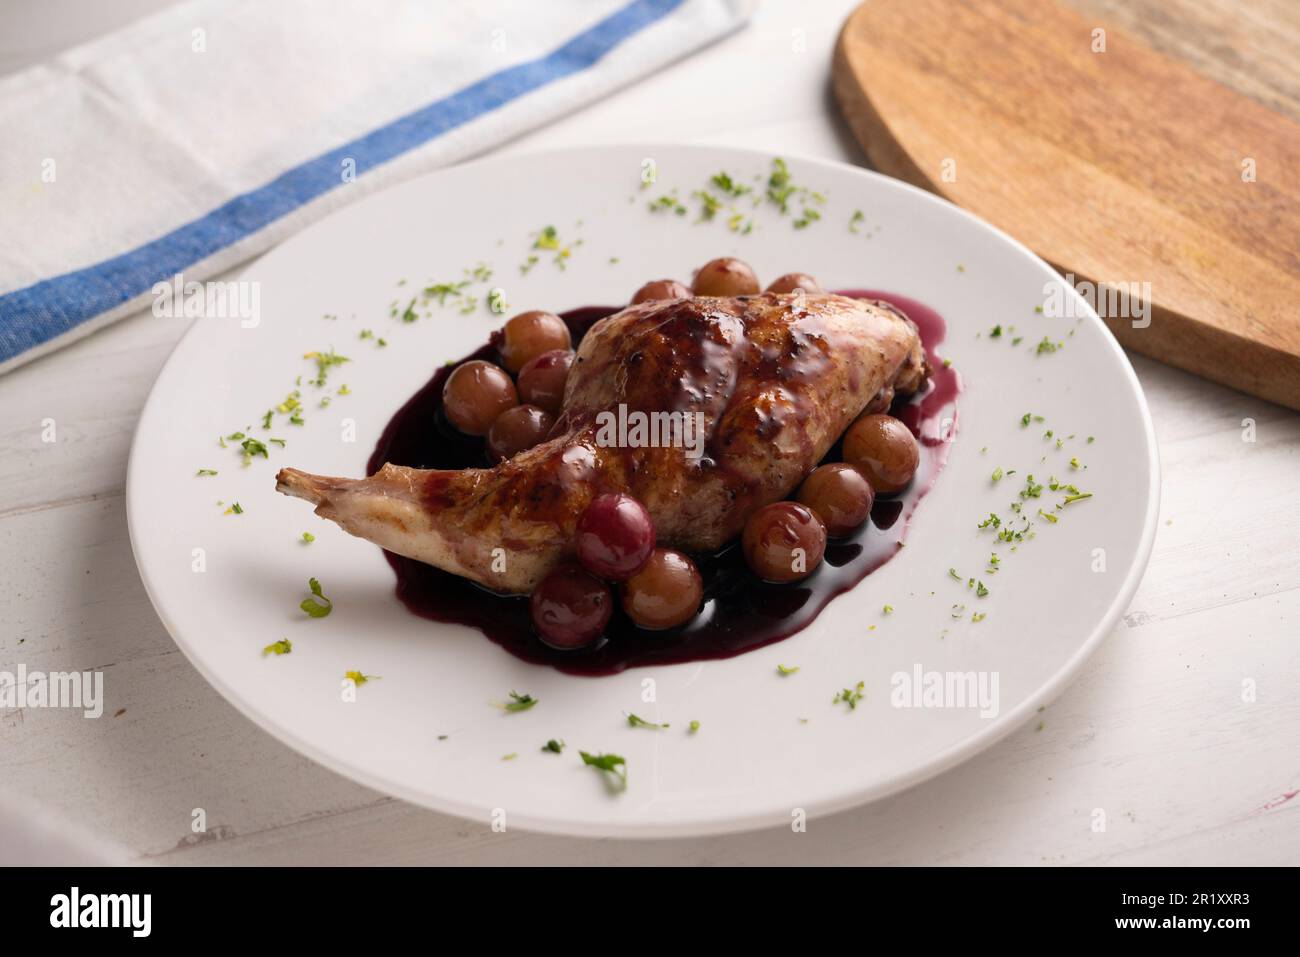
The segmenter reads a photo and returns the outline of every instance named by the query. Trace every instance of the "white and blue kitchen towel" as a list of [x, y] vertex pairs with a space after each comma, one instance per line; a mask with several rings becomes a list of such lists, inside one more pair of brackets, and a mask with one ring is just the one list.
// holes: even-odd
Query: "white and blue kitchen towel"
[[201, 281], [247, 259], [337, 207], [371, 190], [478, 153], [605, 95], [728, 33], [747, 19], [752, 0], [234, 0], [185, 3], [0, 82], [0, 372], [144, 307], [154, 284], [177, 275]]

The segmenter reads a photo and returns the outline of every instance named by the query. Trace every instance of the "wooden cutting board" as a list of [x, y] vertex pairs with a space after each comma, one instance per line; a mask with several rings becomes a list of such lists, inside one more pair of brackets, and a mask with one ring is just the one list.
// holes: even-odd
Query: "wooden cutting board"
[[1106, 322], [1126, 347], [1219, 382], [1300, 410], [1300, 1], [1286, 0], [1031, 0], [868, 0], [848, 18], [837, 44], [833, 70], [835, 96], [875, 168], [940, 194], [995, 224], [1077, 279], [1138, 289], [1149, 282], [1150, 322], [1109, 315]]

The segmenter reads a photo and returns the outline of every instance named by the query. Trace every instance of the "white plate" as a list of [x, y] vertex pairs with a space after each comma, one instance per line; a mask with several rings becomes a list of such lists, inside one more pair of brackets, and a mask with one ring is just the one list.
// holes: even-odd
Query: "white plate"
[[[330, 768], [392, 795], [481, 822], [569, 834], [639, 836], [702, 834], [789, 823], [793, 815], [827, 813], [901, 790], [968, 758], [1027, 720], [1065, 686], [1115, 623], [1135, 591], [1154, 536], [1159, 470], [1149, 414], [1131, 367], [1102, 323], [1071, 290], [1079, 320], [1035, 313], [1056, 274], [1024, 247], [952, 205], [897, 181], [837, 163], [790, 159], [795, 181], [827, 195], [821, 220], [799, 231], [772, 206], [739, 206], [757, 225], [748, 236], [727, 230], [728, 213], [700, 224], [690, 194], [723, 169], [747, 184], [767, 175], [771, 156], [711, 147], [633, 146], [550, 153], [483, 162], [442, 171], [357, 202], [307, 229], [250, 266], [243, 278], [259, 284], [261, 322], [246, 329], [237, 318], [200, 318], [177, 347], [152, 390], [134, 442], [128, 480], [129, 523], [139, 570], [162, 621], [194, 665], [235, 706], [275, 736]], [[622, 302], [647, 278], [688, 277], [701, 262], [726, 253], [749, 260], [764, 281], [789, 270], [812, 271], [827, 288], [870, 287], [909, 295], [937, 309], [950, 323], [943, 354], [964, 374], [959, 426], [946, 470], [917, 510], [904, 551], [791, 639], [728, 660], [632, 670], [607, 678], [573, 677], [517, 660], [476, 632], [412, 617], [394, 597], [392, 572], [377, 548], [313, 517], [307, 504], [276, 494], [272, 475], [283, 464], [327, 474], [360, 476], [384, 424], [437, 366], [480, 345], [502, 317], [447, 309], [408, 325], [390, 316], [391, 301], [485, 261], [514, 310]], [[1070, 505], [1014, 553], [1000, 545], [1001, 572], [985, 574], [993, 537], [975, 524], [994, 510], [1006, 517], [1027, 472], [1077, 482], [1095, 497]], [[999, 710], [893, 707], [893, 675], [922, 671], [997, 673]], [[322, 411], [306, 386], [305, 425], [260, 430], [261, 414], [313, 369], [303, 352], [333, 348], [353, 359], [329, 378], [352, 389]], [[290, 443], [245, 467], [216, 438], [247, 426]], [[552, 223], [565, 243], [581, 238], [563, 271], [547, 255], [522, 275], [534, 233]], [[618, 794], [578, 759], [578, 749], [626, 756], [629, 786]], [[327, 619], [309, 619], [297, 608], [313, 575], [336, 605]], [[676, 187], [689, 215], [651, 214], [646, 203]], [[515, 690], [541, 699], [531, 711], [509, 714], [493, 705]], [[342, 675], [353, 668], [380, 677], [343, 702]], [[861, 679], [866, 696], [853, 711], [831, 698]], [[262, 647], [285, 636], [294, 644], [288, 656], [262, 657]], [[627, 712], [672, 725], [663, 731], [630, 728]], [[645, 158], [657, 164], [658, 183], [638, 189]], [[1033, 347], [1045, 334], [1065, 347], [1042, 356]], [[977, 599], [963, 579], [984, 579], [991, 594]], [[568, 742], [561, 756], [540, 751], [551, 737]], [[363, 328], [387, 339], [387, 349], [358, 337]], [[243, 515], [226, 514], [216, 500], [241, 503]], [[995, 466], [1018, 474], [991, 482]], [[1047, 492], [1026, 511], [1057, 502]], [[781, 678], [777, 663], [801, 668]], [[1021, 427], [1025, 412], [1046, 418]]]

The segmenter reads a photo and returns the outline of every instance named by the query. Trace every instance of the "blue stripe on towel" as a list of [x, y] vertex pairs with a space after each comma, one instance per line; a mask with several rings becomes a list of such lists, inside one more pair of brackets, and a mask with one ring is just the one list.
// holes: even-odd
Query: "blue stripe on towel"
[[543, 86], [586, 69], [623, 41], [678, 8], [685, 0], [635, 0], [586, 31], [577, 35], [547, 56], [503, 70], [288, 171], [261, 187], [236, 197], [202, 217], [136, 249], [100, 263], [0, 295], [0, 362], [25, 352], [151, 289], [156, 282], [167, 280], [185, 268], [262, 229], [306, 203], [343, 184], [340, 173], [344, 159], [353, 159], [360, 174]]

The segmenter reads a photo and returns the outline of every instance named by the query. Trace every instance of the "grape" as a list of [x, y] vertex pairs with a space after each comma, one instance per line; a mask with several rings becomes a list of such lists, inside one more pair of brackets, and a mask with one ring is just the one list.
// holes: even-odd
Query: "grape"
[[749, 517], [742, 534], [742, 546], [747, 565], [763, 580], [773, 582], [787, 582], [799, 580], [811, 574], [822, 561], [827, 537], [826, 529], [819, 518], [805, 505], [789, 501], [779, 501], [763, 507]]
[[648, 512], [635, 498], [624, 494], [611, 493], [598, 496], [590, 503], [581, 516], [577, 525], [576, 546], [578, 559], [587, 570], [602, 578], [616, 581], [626, 579], [645, 564], [655, 546], [655, 530]]
[[740, 260], [728, 257], [724, 257], [707, 262], [697, 273], [693, 282], [693, 291], [698, 296], [711, 296], [728, 297], [744, 295], [757, 294], [760, 288], [755, 273], [749, 265]]
[[571, 336], [567, 325], [560, 317], [547, 312], [534, 310], [517, 315], [508, 321], [504, 327], [498, 345], [504, 366], [512, 373], [518, 373], [527, 362], [543, 353], [557, 349], [567, 349], [571, 347]]
[[769, 284], [766, 291], [784, 294], [792, 293], [801, 288], [807, 294], [821, 293], [822, 289], [815, 278], [808, 274], [795, 272], [783, 275]]
[[690, 558], [680, 552], [667, 549], [655, 549], [643, 567], [626, 581], [621, 588], [622, 607], [637, 626], [649, 630], [661, 630], [685, 624], [698, 613], [703, 593], [702, 579], [698, 570]]
[[565, 562], [553, 569], [534, 590], [530, 598], [530, 610], [533, 623], [542, 641], [555, 648], [565, 650], [581, 648], [591, 644], [601, 637], [612, 613], [613, 598], [607, 585], [592, 576], [575, 563]]
[[509, 375], [497, 365], [481, 360], [470, 360], [455, 368], [445, 382], [443, 392], [443, 408], [448, 420], [458, 429], [466, 434], [478, 436], [486, 434], [492, 424], [502, 412], [518, 404], [518, 398], [515, 386]]
[[692, 294], [691, 289], [678, 281], [665, 279], [646, 283], [636, 292], [631, 300], [632, 304], [638, 304], [646, 301], [690, 298]]
[[554, 417], [549, 413], [533, 405], [519, 405], [504, 411], [493, 423], [487, 435], [487, 448], [490, 455], [498, 461], [513, 457], [517, 453], [537, 445], [545, 439], [554, 424]]
[[553, 414], [558, 414], [561, 410], [568, 373], [576, 355], [570, 349], [556, 349], [538, 355], [525, 364], [518, 376], [518, 390], [522, 401], [539, 407]]
[[803, 482], [796, 497], [799, 502], [809, 507], [823, 521], [829, 537], [844, 537], [868, 520], [874, 501], [874, 490], [859, 470], [845, 463], [830, 463], [816, 468]]
[[859, 417], [846, 431], [843, 442], [843, 456], [845, 461], [859, 469], [878, 493], [891, 493], [900, 491], [910, 483], [919, 463], [919, 448], [911, 431], [900, 420], [884, 414], [870, 414]]

